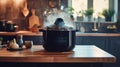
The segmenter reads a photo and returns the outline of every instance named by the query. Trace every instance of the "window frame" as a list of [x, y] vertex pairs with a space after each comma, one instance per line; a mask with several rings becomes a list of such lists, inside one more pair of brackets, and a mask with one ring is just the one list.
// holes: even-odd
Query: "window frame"
[[[109, 0], [109, 8], [114, 9], [115, 13], [113, 17], [112, 16], [112, 21], [109, 23], [113, 23], [117, 22], [118, 18], [118, 0]], [[88, 0], [88, 7], [89, 8], [93, 7], [93, 0]], [[68, 0], [68, 7], [72, 7], [72, 0]], [[92, 4], [89, 3], [90, 2], [92, 2]], [[111, 4], [112, 4], [112, 5], [111, 6]], [[83, 20], [83, 22], [84, 22], [84, 21]], [[106, 21], [105, 20], [105, 22], [106, 22]]]

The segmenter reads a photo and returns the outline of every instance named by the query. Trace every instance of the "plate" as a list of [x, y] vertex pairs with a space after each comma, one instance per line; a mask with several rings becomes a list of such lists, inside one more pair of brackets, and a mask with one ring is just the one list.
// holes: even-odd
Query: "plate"
[[7, 48], [7, 50], [14, 51], [19, 51], [24, 49], [22, 48]]

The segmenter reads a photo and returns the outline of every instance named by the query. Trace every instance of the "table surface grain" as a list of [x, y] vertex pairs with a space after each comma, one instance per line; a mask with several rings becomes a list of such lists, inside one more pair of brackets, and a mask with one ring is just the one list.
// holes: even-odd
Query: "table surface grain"
[[45, 51], [43, 47], [40, 45], [36, 45], [35, 47], [35, 45], [30, 49], [23, 48], [23, 50], [17, 51], [10, 51], [5, 48], [0, 49], [0, 62], [40, 62], [44, 63], [42, 62], [47, 63], [45, 62], [49, 63], [47, 62], [52, 63], [58, 63], [56, 62], [60, 63], [58, 62], [63, 63], [76, 63], [74, 62], [79, 63], [114, 63], [116, 60], [115, 56], [114, 56], [99, 48], [93, 45], [79, 45], [75, 46], [74, 50], [73, 51], [65, 52], [49, 52]]

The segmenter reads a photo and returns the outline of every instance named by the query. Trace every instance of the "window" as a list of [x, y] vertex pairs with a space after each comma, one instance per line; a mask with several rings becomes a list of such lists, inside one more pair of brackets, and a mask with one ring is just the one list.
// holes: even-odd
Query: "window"
[[86, 21], [87, 20], [85, 15], [84, 14], [85, 10], [88, 10], [89, 8], [93, 8], [94, 12], [92, 17], [92, 21], [94, 21], [94, 17], [95, 19], [96, 17], [98, 22], [98, 16], [103, 19], [99, 20], [99, 22], [105, 22], [105, 17], [100, 13], [102, 13], [104, 9], [113, 9], [115, 12], [113, 17], [112, 18], [111, 22], [116, 22], [117, 21], [118, 9], [118, 0], [68, 0], [69, 5], [67, 5], [71, 7], [75, 10], [74, 11], [73, 15], [76, 21], [80, 21], [82, 20], [77, 18], [79, 17], [79, 18], [83, 17], [82, 21]]
[[[93, 8], [95, 11], [94, 12], [94, 16], [98, 16], [99, 13], [103, 13], [101, 12], [105, 9], [109, 9], [109, 0], [93, 0]], [[101, 17], [103, 17], [102, 14]], [[96, 7], [96, 5], [97, 5], [97, 6]]]
[[93, 0], [93, 7], [95, 11], [95, 13], [97, 13], [101, 12], [105, 9], [109, 9], [109, 0]]
[[72, 6], [74, 9], [74, 16], [78, 16], [76, 15], [81, 16], [81, 13], [80, 12], [84, 11], [82, 10], [87, 10], [87, 6], [88, 6], [87, 2], [89, 1], [86, 0], [72, 0]]

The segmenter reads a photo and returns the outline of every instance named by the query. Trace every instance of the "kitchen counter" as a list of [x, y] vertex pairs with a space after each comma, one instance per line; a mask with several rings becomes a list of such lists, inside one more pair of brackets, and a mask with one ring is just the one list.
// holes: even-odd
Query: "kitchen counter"
[[[5, 36], [3, 35], [8, 36], [13, 36], [17, 34], [21, 34], [25, 36], [42, 36], [42, 32], [36, 33], [34, 33], [30, 31], [19, 31], [17, 32], [0, 32], [0, 36]], [[120, 33], [86, 33], [76, 32], [76, 36], [120, 36]]]
[[76, 32], [76, 36], [120, 36], [120, 33], [86, 33]]
[[42, 34], [42, 32], [36, 33], [34, 33], [30, 31], [20, 31], [16, 32], [0, 32], [1, 37], [2, 36], [6, 35], [4, 36], [13, 36], [19, 34], [21, 34], [25, 36], [41, 36]]
[[35, 46], [34, 46], [30, 49], [26, 49], [24, 48], [23, 50], [19, 51], [9, 51], [5, 48], [0, 49], [0, 62], [37, 62], [42, 63], [40, 62], [45, 63], [47, 62], [51, 63], [55, 63], [57, 62], [64, 63], [68, 62], [66, 63], [77, 63], [75, 62], [79, 63], [77, 62], [82, 63], [112, 63], [116, 62], [116, 60], [115, 56], [112, 55], [97, 47], [93, 45], [89, 46], [91, 45], [79, 45], [79, 46], [77, 45], [73, 51], [67, 52], [48, 52], [44, 50], [42, 46], [38, 45], [37, 45]]

